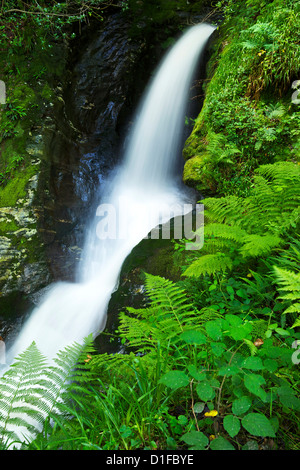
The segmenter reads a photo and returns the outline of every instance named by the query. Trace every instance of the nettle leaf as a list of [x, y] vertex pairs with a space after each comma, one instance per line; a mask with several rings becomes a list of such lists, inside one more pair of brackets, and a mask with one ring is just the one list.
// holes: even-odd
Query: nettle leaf
[[240, 371], [239, 367], [238, 367], [235, 365], [227, 365], [229, 366], [224, 366], [219, 369], [218, 375], [225, 376], [225, 375], [229, 377], [235, 375], [239, 373]]
[[232, 411], [234, 414], [239, 416], [247, 412], [251, 406], [252, 404], [252, 400], [247, 396], [243, 396], [233, 401], [232, 407]]
[[215, 340], [215, 341], [220, 339], [222, 336], [222, 329], [220, 321], [216, 320], [211, 320], [205, 323], [205, 328], [207, 333], [211, 339]]
[[179, 388], [187, 386], [189, 383], [189, 378], [184, 372], [180, 371], [170, 371], [163, 375], [159, 381], [159, 383], [161, 383], [174, 390], [178, 389]]
[[228, 441], [224, 438], [220, 436], [220, 437], [217, 438], [211, 441], [210, 445], [210, 449], [213, 450], [235, 450], [234, 446]]
[[271, 373], [276, 371], [278, 367], [278, 365], [277, 361], [270, 359], [265, 359], [263, 365], [264, 363], [264, 368]]
[[188, 331], [184, 331], [180, 336], [181, 339], [188, 344], [191, 344], [202, 345], [206, 343], [206, 336], [202, 333], [196, 330], [190, 330]]
[[242, 367], [247, 369], [254, 370], [260, 370], [264, 369], [264, 366], [262, 361], [260, 357], [252, 357], [254, 356], [246, 358], [242, 364]]
[[188, 370], [191, 376], [198, 381], [202, 381], [206, 379], [207, 378], [206, 376], [205, 369], [197, 368], [194, 364], [190, 364], [189, 366], [188, 364]]
[[201, 382], [201, 383], [197, 385], [196, 390], [199, 397], [199, 398], [205, 402], [209, 401], [214, 398], [215, 394], [215, 392], [211, 385], [207, 382]]
[[247, 389], [252, 393], [258, 396], [261, 400], [265, 402], [267, 397], [265, 390], [264, 390], [260, 387], [266, 383], [264, 378], [260, 375], [256, 374], [248, 374], [250, 375], [246, 375], [244, 379], [244, 383]]
[[[225, 320], [232, 326], [238, 326], [242, 324], [243, 322], [243, 321], [239, 316], [231, 314], [226, 314], [225, 316]], [[231, 286], [228, 286], [227, 289], [228, 290]], [[231, 289], [233, 290], [232, 287]]]
[[246, 323], [244, 324], [239, 325], [235, 326], [232, 326], [229, 330], [228, 334], [236, 341], [240, 341], [243, 340], [249, 336], [252, 331], [252, 324], [250, 323]]
[[258, 413], [248, 413], [242, 420], [242, 426], [251, 434], [255, 436], [264, 437], [275, 437], [275, 433], [273, 428], [270, 422], [267, 417], [262, 414]]
[[221, 357], [226, 349], [226, 347], [225, 343], [219, 342], [211, 342], [210, 347], [211, 345], [212, 353], [217, 357]]
[[282, 386], [277, 388], [276, 391], [279, 397], [280, 402], [285, 406], [290, 409], [293, 409], [297, 411], [300, 411], [300, 399], [296, 396], [294, 390], [289, 387], [285, 385]]
[[183, 441], [194, 449], [200, 450], [205, 448], [208, 445], [209, 441], [207, 437], [200, 431], [192, 431], [185, 433], [182, 437]]
[[236, 436], [239, 432], [241, 427], [240, 421], [236, 416], [230, 415], [228, 415], [224, 417], [223, 422], [224, 429], [228, 432], [228, 434], [232, 437]]

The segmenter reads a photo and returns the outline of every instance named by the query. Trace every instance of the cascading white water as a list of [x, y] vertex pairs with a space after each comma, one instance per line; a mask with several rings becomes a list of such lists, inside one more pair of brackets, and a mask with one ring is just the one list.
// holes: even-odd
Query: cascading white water
[[170, 218], [170, 212], [166, 208], [175, 207], [180, 211], [187, 196], [174, 183], [172, 168], [174, 167], [183, 126], [189, 87], [198, 59], [215, 27], [204, 24], [191, 27], [170, 51], [158, 70], [137, 114], [136, 123], [131, 134], [123, 165], [119, 169], [116, 176], [110, 183], [105, 208], [111, 211], [110, 217], [99, 219], [105, 206], [101, 205], [88, 233], [77, 283], [57, 283], [48, 292], [41, 305], [34, 310], [8, 353], [8, 362], [26, 349], [34, 340], [42, 353], [51, 359], [57, 352], [73, 342], [80, 342], [91, 333], [95, 335], [104, 327], [107, 307], [112, 293], [117, 287], [119, 274], [124, 260], [135, 246], [156, 226]]

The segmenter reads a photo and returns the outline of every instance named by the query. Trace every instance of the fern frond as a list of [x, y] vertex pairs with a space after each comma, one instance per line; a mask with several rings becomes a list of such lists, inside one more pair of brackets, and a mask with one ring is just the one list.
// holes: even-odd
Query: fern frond
[[185, 270], [183, 274], [188, 277], [196, 276], [197, 277], [206, 274], [212, 275], [218, 272], [223, 272], [230, 271], [233, 266], [233, 262], [231, 258], [222, 253], [215, 254], [210, 254], [201, 256], [198, 259], [191, 263], [189, 267]]
[[[127, 308], [127, 312], [120, 313], [120, 324], [118, 330], [119, 335], [129, 348], [134, 348], [135, 353], [141, 356], [149, 361], [149, 367], [155, 363], [154, 355], [159, 344], [163, 348], [167, 348], [171, 341], [173, 345], [181, 343], [180, 334], [188, 328], [194, 327], [200, 324], [198, 314], [187, 299], [186, 292], [172, 281], [156, 276], [145, 274], [145, 284], [146, 292], [149, 302], [149, 306], [143, 309]], [[129, 366], [132, 360], [131, 356], [127, 354], [121, 355], [109, 355], [101, 357], [96, 357], [93, 361], [94, 366], [107, 371], [117, 366], [126, 370]]]
[[57, 407], [68, 387], [69, 381], [79, 377], [84, 372], [75, 366], [83, 353], [90, 349], [91, 338], [83, 345], [75, 344], [58, 353], [57, 358], [53, 358], [57, 366], [49, 366], [46, 359], [41, 353], [34, 342], [14, 360], [15, 361], [0, 379], [0, 432], [1, 436], [0, 443], [7, 445], [9, 441], [11, 445], [22, 444], [26, 438], [33, 437], [39, 432], [47, 416], [57, 411]]
[[253, 235], [248, 235], [244, 236], [242, 240], [243, 244], [239, 250], [243, 257], [256, 257], [260, 256], [267, 255], [275, 248], [279, 247], [283, 242], [281, 238], [275, 235], [267, 234], [263, 236], [259, 235]]
[[230, 225], [223, 223], [224, 224], [218, 223], [209, 223], [205, 228], [205, 236], [210, 236], [222, 238], [235, 241], [235, 242], [240, 243], [242, 238], [247, 235], [247, 232], [240, 227], [235, 225]]
[[217, 223], [226, 223], [229, 225], [233, 224], [239, 225], [240, 220], [243, 215], [243, 210], [241, 207], [241, 203], [240, 198], [232, 195], [227, 197], [217, 198], [207, 198], [202, 201], [205, 207], [205, 211], [206, 217], [210, 223], [216, 222]]
[[[280, 286], [281, 291], [285, 292], [285, 294], [278, 297], [281, 299], [293, 301], [293, 304], [286, 308], [283, 314], [296, 313], [300, 313], [300, 272], [296, 273], [292, 271], [284, 269], [275, 266], [273, 267], [277, 282]], [[299, 322], [299, 318], [293, 323], [292, 327], [298, 326]]]
[[206, 217], [209, 223], [218, 223], [237, 226], [249, 233], [257, 233], [263, 235], [266, 230], [275, 234], [279, 234], [289, 226], [296, 223], [299, 218], [300, 188], [300, 167], [290, 162], [278, 162], [274, 164], [262, 165], [257, 169], [251, 194], [246, 198], [240, 198], [236, 196], [232, 196], [219, 198], [208, 198], [201, 201], [205, 205]]
[[[277, 281], [280, 285], [281, 290], [291, 292], [294, 297], [294, 299], [298, 299], [300, 296], [300, 273], [296, 273], [292, 271], [275, 266], [273, 267], [277, 280]], [[280, 298], [285, 298], [285, 296], [284, 296]]]
[[[137, 318], [133, 318], [121, 312], [120, 317], [120, 324], [118, 329], [120, 337], [126, 339], [129, 345], [139, 351], [140, 347], [144, 352], [146, 352], [152, 349], [154, 343], [153, 336], [153, 325], [147, 321], [142, 321]], [[133, 309], [131, 309], [131, 313], [135, 313]]]
[[193, 311], [193, 307], [191, 303], [187, 302], [186, 292], [180, 288], [170, 280], [157, 276], [146, 274], [146, 281], [145, 285], [147, 294], [151, 300], [151, 307], [156, 310], [156, 318], [159, 322], [163, 318], [168, 318], [169, 315], [176, 321], [181, 331], [183, 331], [183, 325], [187, 319], [189, 319]]

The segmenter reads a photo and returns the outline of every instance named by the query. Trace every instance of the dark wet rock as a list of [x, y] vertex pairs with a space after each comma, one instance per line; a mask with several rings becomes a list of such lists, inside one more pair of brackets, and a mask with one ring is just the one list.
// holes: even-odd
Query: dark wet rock
[[43, 163], [43, 175], [40, 184], [44, 208], [39, 215], [40, 229], [48, 258], [51, 266], [51, 273], [54, 279], [74, 280], [84, 241], [85, 231], [90, 219], [94, 216], [96, 207], [101, 201], [94, 198], [119, 159], [123, 143], [122, 127], [127, 126], [134, 106], [138, 100], [145, 82], [148, 78], [148, 73], [144, 71], [144, 80], [140, 79], [142, 65], [141, 60], [144, 46], [140, 39], [134, 40], [130, 38], [128, 32], [129, 26], [122, 14], [114, 14], [103, 22], [100, 29], [84, 35], [77, 48], [74, 44], [70, 64], [64, 80], [56, 89], [56, 99], [51, 116], [45, 126], [46, 153]]

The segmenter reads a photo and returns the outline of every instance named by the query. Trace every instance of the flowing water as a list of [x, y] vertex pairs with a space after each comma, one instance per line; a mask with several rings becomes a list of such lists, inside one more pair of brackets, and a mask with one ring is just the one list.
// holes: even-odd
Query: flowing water
[[117, 288], [119, 275], [123, 262], [131, 251], [154, 227], [170, 218], [170, 207], [177, 215], [184, 210], [184, 202], [188, 202], [186, 194], [176, 183], [174, 172], [175, 162], [180, 146], [189, 89], [195, 68], [209, 38], [214, 30], [213, 26], [202, 24], [189, 29], [169, 52], [156, 73], [139, 108], [124, 157], [123, 163], [117, 170], [114, 177], [105, 186], [106, 193], [104, 199], [102, 195], [94, 220], [87, 232], [86, 241], [76, 283], [57, 283], [50, 289], [40, 305], [33, 311], [7, 355], [8, 364], [18, 354], [23, 351], [34, 341], [42, 353], [51, 359], [67, 345], [81, 341], [92, 332], [96, 336], [105, 326], [107, 306], [113, 291]]

